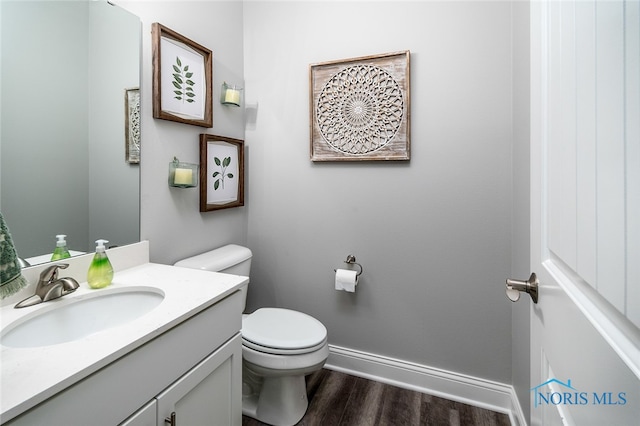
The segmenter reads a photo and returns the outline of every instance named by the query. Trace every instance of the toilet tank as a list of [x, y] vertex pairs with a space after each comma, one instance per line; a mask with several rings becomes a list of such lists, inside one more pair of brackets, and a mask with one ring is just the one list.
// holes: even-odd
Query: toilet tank
[[[252, 253], [249, 248], [234, 244], [230, 244], [198, 255], [181, 260], [175, 263], [174, 266], [197, 269], [214, 272], [219, 272], [249, 277], [250, 272]], [[247, 286], [240, 287], [243, 297], [243, 312], [246, 301]]]

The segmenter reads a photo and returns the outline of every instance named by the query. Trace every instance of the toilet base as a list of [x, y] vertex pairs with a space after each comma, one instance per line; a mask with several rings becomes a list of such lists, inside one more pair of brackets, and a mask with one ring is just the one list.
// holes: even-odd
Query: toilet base
[[329, 352], [326, 342], [323, 347], [311, 353], [295, 355], [279, 355], [260, 352], [243, 345], [242, 379], [243, 385], [242, 392], [243, 396], [242, 409], [244, 415], [274, 426], [292, 426], [299, 422], [305, 414], [308, 407], [308, 401], [305, 376], [321, 369], [327, 360]]
[[292, 376], [272, 377], [263, 378], [259, 393], [253, 392], [243, 396], [242, 407], [243, 415], [256, 419], [264, 423], [276, 426], [293, 426], [301, 420], [305, 413], [308, 407], [308, 402], [306, 390], [305, 375]]

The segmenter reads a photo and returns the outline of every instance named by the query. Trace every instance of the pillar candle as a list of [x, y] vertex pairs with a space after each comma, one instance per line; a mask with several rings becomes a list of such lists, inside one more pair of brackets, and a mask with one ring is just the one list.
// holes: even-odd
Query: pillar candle
[[240, 91], [235, 89], [229, 88], [226, 89], [225, 98], [225, 102], [228, 103], [239, 104], [240, 98]]
[[179, 168], [175, 169], [174, 184], [179, 185], [191, 185], [192, 183], [192, 170], [188, 168], [187, 169], [183, 168]]

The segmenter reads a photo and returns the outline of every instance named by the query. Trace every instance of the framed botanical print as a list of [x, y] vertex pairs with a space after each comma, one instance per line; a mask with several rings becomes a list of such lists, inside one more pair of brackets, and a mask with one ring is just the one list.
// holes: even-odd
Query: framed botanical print
[[153, 54], [153, 114], [154, 118], [162, 119], [211, 128], [213, 125], [212, 102], [212, 71], [213, 55], [212, 51], [168, 28], [155, 22], [152, 26]]
[[244, 206], [244, 141], [226, 137], [207, 134], [200, 134], [200, 211], [204, 212], [240, 206]]

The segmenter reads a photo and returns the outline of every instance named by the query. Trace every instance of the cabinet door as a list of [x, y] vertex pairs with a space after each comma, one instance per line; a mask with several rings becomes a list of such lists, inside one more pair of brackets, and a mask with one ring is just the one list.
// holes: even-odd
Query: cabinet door
[[157, 403], [155, 399], [154, 399], [123, 422], [118, 426], [154, 426], [157, 424], [156, 407]]
[[206, 358], [186, 374], [179, 379], [157, 397], [157, 426], [166, 426], [165, 419], [170, 418], [175, 411], [175, 425], [180, 426], [222, 426], [241, 425], [242, 419], [242, 396], [241, 392], [242, 380], [242, 360], [241, 337], [239, 333]]

